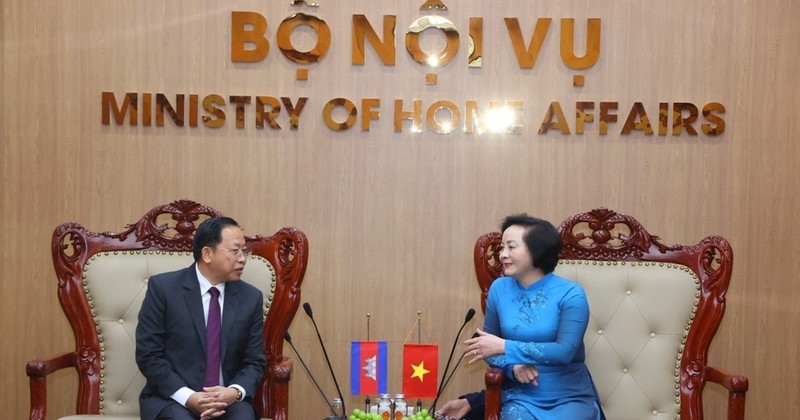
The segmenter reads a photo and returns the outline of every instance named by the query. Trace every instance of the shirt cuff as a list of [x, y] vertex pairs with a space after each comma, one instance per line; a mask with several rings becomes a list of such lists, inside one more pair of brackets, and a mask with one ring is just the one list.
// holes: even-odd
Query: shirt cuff
[[187, 402], [189, 398], [194, 392], [193, 390], [187, 387], [182, 387], [173, 394], [170, 397], [174, 400], [180, 404], [185, 407]]
[[246, 394], [244, 388], [237, 384], [232, 384], [228, 386], [231, 387], [232, 387], [240, 391], [240, 397], [237, 401], [241, 401], [245, 398]]

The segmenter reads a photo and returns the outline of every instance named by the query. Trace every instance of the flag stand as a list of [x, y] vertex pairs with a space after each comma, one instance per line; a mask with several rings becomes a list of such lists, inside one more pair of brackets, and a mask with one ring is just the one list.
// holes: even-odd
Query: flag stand
[[[416, 326], [417, 332], [418, 340], [417, 344], [422, 344], [421, 336], [422, 332], [422, 314], [421, 310], [417, 310], [417, 318], [403, 341], [403, 345], [407, 343], [409, 338], [413, 332]], [[431, 331], [426, 328], [426, 333], [429, 339], [432, 337]]]
[[[403, 341], [403, 392], [407, 397], [416, 398], [416, 412], [422, 411], [422, 398], [429, 398], [434, 399], [436, 396], [436, 382], [438, 378], [438, 344], [432, 343], [424, 344], [422, 338], [422, 311], [418, 309], [416, 322], [411, 327]], [[432, 387], [428, 387], [430, 383], [421, 378], [429, 372], [433, 373], [433, 378]], [[416, 326], [417, 336], [417, 343], [409, 343], [409, 339], [414, 332]], [[425, 332], [429, 342], [433, 335], [426, 324]], [[417, 360], [419, 364], [413, 364], [407, 365], [407, 357]], [[426, 367], [431, 370], [427, 371]], [[407, 368], [414, 371], [407, 370]]]
[[[370, 315], [368, 312], [366, 315], [367, 322], [366, 329], [366, 335], [367, 341], [370, 341]], [[367, 413], [371, 413], [371, 401], [368, 394], [367, 396], [366, 394], [365, 403], [365, 412]]]
[[387, 392], [388, 382], [388, 345], [386, 341], [372, 341], [371, 332], [371, 314], [366, 312], [366, 341], [351, 341], [351, 370], [351, 394], [355, 396], [364, 396], [364, 413], [370, 413], [372, 408], [371, 395], [380, 395]]
[[[422, 325], [421, 316], [421, 312], [419, 309], [417, 312], [417, 326], [418, 344], [421, 344], [421, 323]], [[414, 412], [420, 412], [422, 407], [422, 400], [418, 398], [416, 402], [416, 411]]]

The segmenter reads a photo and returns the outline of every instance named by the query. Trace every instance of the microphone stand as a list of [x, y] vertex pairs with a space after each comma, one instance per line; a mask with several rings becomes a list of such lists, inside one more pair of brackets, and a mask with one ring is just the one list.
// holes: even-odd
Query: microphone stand
[[291, 337], [288, 331], [284, 335], [284, 340], [288, 342], [304, 368], [309, 375], [312, 381], [331, 410], [331, 411], [335, 417], [336, 413], [332, 405], [325, 395], [322, 389], [310, 371], [303, 359], [297, 351], [294, 345], [293, 345]]
[[[441, 391], [443, 393], [446, 387], [447, 386], [454, 375], [460, 364], [463, 360], [465, 358], [466, 354], [462, 354], [452, 371], [444, 383], [443, 383]], [[475, 338], [479, 336], [479, 334], [478, 333], [474, 333], [471, 338]]]
[[442, 382], [441, 382], [435, 398], [429, 410], [431, 413], [435, 412], [436, 405], [443, 391], [443, 387], [446, 375], [448, 370], [457, 344], [461, 333], [468, 322], [474, 317], [475, 313], [475, 309], [470, 308], [467, 313], [464, 321], [457, 334], [452, 346], [445, 369], [442, 374]]
[[[312, 310], [310, 305], [307, 301], [303, 305], [304, 310], [311, 319], [324, 354], [329, 370], [331, 374], [339, 396], [342, 402], [342, 416], [347, 412], [345, 408], [344, 399], [340, 390], [340, 388], [327, 353], [325, 346], [318, 328], [313, 316]], [[337, 413], [332, 409], [334, 413], [333, 419], [343, 419], [346, 417], [337, 417]]]

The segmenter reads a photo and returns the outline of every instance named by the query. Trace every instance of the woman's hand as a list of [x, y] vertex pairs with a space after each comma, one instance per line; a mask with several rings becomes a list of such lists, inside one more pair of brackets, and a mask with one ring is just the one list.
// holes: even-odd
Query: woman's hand
[[512, 369], [515, 378], [518, 382], [523, 383], [531, 383], [535, 385], [539, 385], [537, 379], [539, 374], [538, 370], [532, 365], [514, 365]]
[[464, 343], [468, 346], [465, 352], [465, 357], [471, 357], [470, 363], [493, 356], [505, 353], [505, 340], [497, 336], [485, 332], [479, 328], [477, 330], [478, 337], [467, 339]]

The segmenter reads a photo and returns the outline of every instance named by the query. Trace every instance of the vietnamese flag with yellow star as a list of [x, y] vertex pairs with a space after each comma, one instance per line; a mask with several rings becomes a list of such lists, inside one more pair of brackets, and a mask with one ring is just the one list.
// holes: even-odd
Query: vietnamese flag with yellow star
[[404, 344], [403, 353], [403, 375], [402, 390], [407, 398], [436, 398], [438, 387], [438, 344]]

